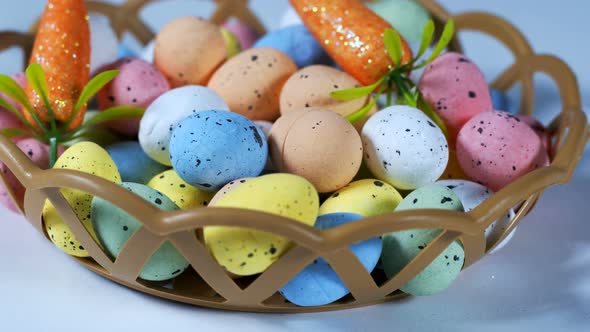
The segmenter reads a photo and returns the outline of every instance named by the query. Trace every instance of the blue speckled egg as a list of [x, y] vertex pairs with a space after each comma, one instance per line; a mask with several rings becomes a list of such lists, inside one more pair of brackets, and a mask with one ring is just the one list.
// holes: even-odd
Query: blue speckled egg
[[279, 50], [289, 55], [299, 68], [305, 67], [314, 64], [329, 64], [332, 62], [321, 46], [310, 33], [304, 25], [294, 25], [270, 32], [255, 43], [253, 48], [271, 47]]
[[[318, 258], [292, 279], [279, 291], [286, 299], [295, 304], [301, 306], [315, 306], [328, 304], [334, 302], [347, 295], [349, 291], [346, 286], [340, 279], [337, 274], [327, 262], [322, 258]], [[351, 246], [351, 249], [369, 273], [375, 268], [380, 257], [382, 248], [382, 243], [380, 238], [372, 238]], [[364, 218], [361, 215], [349, 213], [334, 213], [320, 216], [316, 222], [315, 227], [319, 229], [327, 229], [336, 227]]]
[[[117, 257], [126, 242], [141, 226], [140, 222], [121, 209], [98, 197], [95, 197], [92, 202], [91, 217], [93, 227], [97, 235], [98, 239], [107, 253], [113, 257]], [[151, 257], [144, 266], [139, 277], [145, 280], [156, 281], [168, 280], [177, 276], [185, 270], [189, 264], [186, 260], [170, 242], [166, 241], [161, 246]], [[161, 193], [151, 188], [141, 184], [131, 183], [120, 183], [122, 187], [136, 194], [160, 209], [166, 211], [173, 211], [179, 208], [167, 197]]]
[[506, 94], [502, 91], [495, 89], [491, 88], [493, 89], [490, 89], [490, 93], [492, 100], [493, 105], [495, 110], [508, 111], [509, 111], [509, 107], [510, 107], [508, 98]]
[[136, 52], [132, 50], [124, 44], [122, 43], [121, 42], [118, 46], [118, 51], [117, 49], [118, 57], [116, 58], [120, 59], [127, 58], [135, 58], [138, 56]]
[[240, 114], [222, 111], [205, 111], [193, 115], [180, 122], [173, 132], [170, 142], [170, 159], [174, 168], [179, 176], [188, 183], [203, 190], [212, 191], [217, 191], [230, 181], [246, 177], [257, 177], [263, 170], [268, 157], [268, 146], [263, 132], [251, 121]]
[[167, 167], [152, 160], [142, 149], [139, 143], [135, 141], [128, 141], [115, 144], [108, 146], [106, 149], [109, 154], [114, 161], [119, 171], [124, 182], [131, 182], [145, 184], [151, 180], [156, 175], [168, 169]]
[[[400, 288], [404, 292], [414, 295], [431, 295], [446, 290], [459, 274], [463, 266], [465, 254], [462, 246], [459, 241], [453, 241], [442, 253], [414, 278]], [[383, 247], [382, 260], [383, 268], [388, 278], [392, 278], [399, 272], [435, 239], [442, 231], [437, 229], [414, 229], [387, 234], [383, 236]], [[460, 198], [450, 189], [441, 185], [431, 184], [422, 187], [412, 192], [397, 206], [396, 211], [416, 209], [442, 209], [458, 211], [464, 211]]]

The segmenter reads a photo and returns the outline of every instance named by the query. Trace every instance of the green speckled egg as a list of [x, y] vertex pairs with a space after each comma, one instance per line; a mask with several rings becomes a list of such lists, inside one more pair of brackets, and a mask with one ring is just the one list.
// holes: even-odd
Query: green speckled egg
[[330, 196], [320, 207], [320, 215], [335, 213], [353, 213], [368, 217], [393, 212], [403, 199], [399, 192], [392, 186], [382, 181], [374, 179], [365, 179], [350, 183]]
[[[106, 151], [101, 147], [94, 143], [88, 142], [82, 142], [74, 145], [68, 149], [59, 157], [54, 166], [55, 169], [70, 169], [92, 174], [114, 182], [121, 182], [121, 177], [114, 162]], [[79, 243], [70, 229], [64, 222], [51, 202], [47, 200], [44, 206], [43, 213], [43, 217], [47, 233], [54, 244], [60, 249], [66, 253], [74, 256], [83, 257], [90, 256], [83, 246]], [[76, 190], [68, 189], [62, 189], [61, 192], [76, 214], [82, 222], [92, 237], [97, 239], [90, 221], [91, 217], [90, 211], [93, 197], [87, 193]]]
[[[446, 248], [436, 259], [414, 278], [400, 289], [405, 292], [414, 295], [431, 295], [442, 291], [449, 287], [461, 271], [464, 261], [464, 250], [459, 241], [455, 241]], [[408, 230], [403, 232], [390, 233], [383, 236], [383, 243], [382, 262], [386, 275], [391, 278], [400, 271], [432, 241], [440, 234], [442, 230]], [[408, 195], [398, 206], [396, 211], [415, 209], [443, 209], [459, 211], [463, 211], [463, 207], [459, 198], [452, 190], [444, 186], [432, 184], [417, 189]]]
[[161, 192], [169, 198], [181, 209], [187, 209], [195, 207], [206, 207], [213, 197], [214, 193], [208, 192], [192, 186], [181, 179], [174, 170], [169, 170], [157, 175], [149, 181], [148, 186], [156, 190]]
[[[92, 202], [92, 223], [99, 240], [108, 254], [113, 257], [117, 257], [122, 248], [131, 235], [141, 227], [141, 223], [119, 208], [100, 198], [96, 197]], [[184, 271], [189, 265], [187, 261], [169, 241], [165, 241], [162, 245], [152, 256], [145, 265], [139, 277], [145, 280], [156, 281], [168, 280], [175, 277]], [[179, 209], [167, 196], [145, 185], [133, 183], [121, 183], [120, 185], [131, 192], [136, 194], [160, 209], [166, 211], [172, 211]]]
[[[213, 206], [220, 207], [242, 208], [261, 211], [293, 219], [308, 225], [313, 225], [317, 217], [319, 208], [319, 200], [318, 193], [310, 182], [303, 178], [295, 175], [281, 173], [266, 175], [251, 179], [230, 191], [218, 199]], [[209, 250], [218, 263], [224, 267], [229, 272], [238, 276], [254, 275], [263, 272], [289, 248], [291, 243], [288, 239], [269, 233], [243, 228], [214, 226], [204, 228], [204, 239]], [[240, 220], [235, 220], [237, 226]]]
[[418, 45], [420, 44], [423, 31], [425, 26], [430, 18], [429, 12], [415, 0], [380, 0], [371, 3], [367, 6], [391, 24], [406, 40], [409, 44]]

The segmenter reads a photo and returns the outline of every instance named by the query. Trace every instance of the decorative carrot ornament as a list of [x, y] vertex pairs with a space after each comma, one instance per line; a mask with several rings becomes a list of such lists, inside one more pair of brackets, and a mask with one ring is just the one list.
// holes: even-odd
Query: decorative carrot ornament
[[18, 117], [28, 130], [13, 128], [0, 130], [0, 134], [10, 137], [32, 137], [50, 146], [50, 168], [56, 163], [58, 144], [93, 136], [92, 126], [109, 121], [143, 116], [144, 109], [130, 106], [119, 106], [108, 109], [83, 122], [87, 103], [97, 92], [118, 75], [119, 71], [107, 71], [96, 75], [89, 83], [90, 37], [85, 0], [48, 0], [45, 10], [40, 22], [29, 66], [26, 70], [27, 81], [26, 92], [8, 75], [0, 75], [0, 90], [22, 107], [23, 114], [4, 98], [0, 97], [0, 105]]
[[395, 63], [387, 53], [383, 39], [383, 35], [385, 31], [393, 28], [390, 24], [375, 13], [359, 0], [289, 0], [309, 30], [337, 64], [364, 85], [369, 85], [376, 82], [393, 67], [408, 63], [412, 58], [412, 52], [405, 40], [401, 37], [402, 55]]
[[[88, 83], [90, 67], [90, 34], [85, 0], [48, 0], [43, 14], [40, 21], [31, 57], [30, 64], [40, 64], [46, 74], [48, 86], [48, 98], [56, 120], [60, 122], [66, 122], [74, 112], [77, 100], [84, 87]], [[45, 101], [29, 83], [26, 88], [27, 95], [34, 109], [41, 120], [45, 123], [50, 122], [50, 116]], [[77, 128], [82, 123], [86, 106], [84, 105], [77, 112], [70, 124], [70, 128]], [[35, 121], [29, 112], [24, 113], [29, 121]]]

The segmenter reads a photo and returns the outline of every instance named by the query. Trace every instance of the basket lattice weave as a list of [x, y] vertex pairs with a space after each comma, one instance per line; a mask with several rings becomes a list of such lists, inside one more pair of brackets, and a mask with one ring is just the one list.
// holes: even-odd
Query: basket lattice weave
[[[43, 233], [42, 209], [46, 199], [51, 200], [67, 224], [93, 258], [73, 258], [89, 269], [120, 284], [160, 297], [201, 306], [244, 311], [281, 312], [324, 311], [362, 306], [396, 299], [405, 296], [398, 289], [414, 277], [431, 262], [452, 242], [459, 239], [465, 248], [465, 268], [476, 262], [496, 245], [485, 246], [484, 228], [516, 206], [518, 210], [510, 225], [496, 244], [509, 234], [536, 203], [546, 187], [569, 182], [588, 138], [587, 120], [582, 108], [576, 77], [565, 63], [553, 56], [536, 54], [521, 33], [503, 19], [484, 13], [471, 13], [451, 15], [432, 0], [418, 0], [432, 13], [439, 29], [446, 20], [453, 17], [458, 31], [478, 31], [493, 37], [508, 47], [514, 54], [514, 63], [493, 82], [493, 87], [506, 91], [519, 82], [522, 87], [521, 113], [532, 115], [534, 101], [533, 74], [544, 72], [554, 80], [560, 92], [563, 110], [550, 126], [552, 137], [551, 165], [537, 170], [519, 179], [468, 213], [437, 210], [405, 211], [378, 216], [325, 231], [321, 231], [292, 220], [260, 212], [223, 208], [205, 208], [173, 212], [163, 212], [126, 190], [106, 180], [72, 170], [40, 170], [8, 139], [0, 135], [0, 158], [27, 189], [24, 202], [15, 202], [24, 212], [27, 219], [38, 231]], [[283, 236], [293, 241], [294, 246], [265, 272], [256, 278], [232, 280], [212, 257], [197, 236], [197, 231], [207, 226], [236, 226], [253, 228]], [[103, 198], [124, 210], [141, 222], [143, 226], [128, 241], [114, 263], [88, 233], [60, 192], [61, 187], [75, 189]], [[347, 246], [381, 234], [408, 229], [442, 229], [440, 235], [390, 281], [379, 275], [370, 275]], [[326, 259], [352, 293], [338, 302], [321, 307], [301, 308], [287, 302], [277, 291], [302, 269], [320, 256]], [[193, 266], [167, 286], [137, 279], [142, 267], [165, 240], [171, 241]], [[118, 35], [129, 31], [145, 44], [153, 37], [153, 33], [137, 14], [151, 0], [130, 0], [119, 6], [88, 0], [88, 10], [108, 15]], [[263, 33], [264, 28], [244, 0], [217, 0], [212, 20], [220, 23], [231, 17], [236, 17]], [[19, 45], [29, 55], [34, 37], [33, 33], [0, 32], [0, 50]], [[459, 42], [455, 39], [449, 48], [456, 51], [462, 50]]]

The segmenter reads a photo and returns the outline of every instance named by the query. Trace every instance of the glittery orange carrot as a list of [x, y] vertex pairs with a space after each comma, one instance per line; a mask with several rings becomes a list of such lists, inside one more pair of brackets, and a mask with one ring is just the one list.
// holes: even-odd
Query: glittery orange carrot
[[[395, 65], [387, 53], [383, 40], [383, 34], [386, 29], [392, 29], [391, 25], [367, 7], [359, 0], [289, 0], [309, 30], [338, 65], [364, 85], [369, 85], [374, 83], [384, 76]], [[412, 52], [403, 37], [401, 41], [403, 49], [401, 64], [406, 64], [412, 60]]]
[[[62, 123], [67, 122], [74, 111], [79, 96], [89, 79], [90, 45], [90, 35], [86, 5], [84, 0], [48, 0], [44, 13], [40, 21], [32, 55], [30, 59], [30, 64], [40, 64], [45, 72], [49, 91], [48, 99], [57, 121]], [[51, 120], [43, 99], [36, 93], [29, 83], [25, 91], [34, 109], [41, 120], [46, 124]], [[83, 121], [85, 110], [85, 105], [77, 113], [69, 125], [69, 129], [78, 128]], [[33, 116], [25, 110], [25, 117], [33, 123]]]

